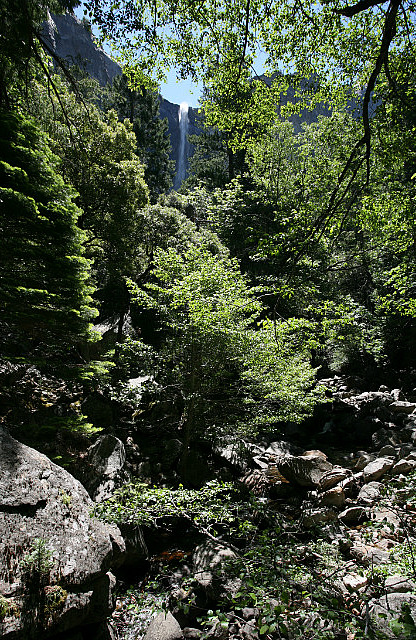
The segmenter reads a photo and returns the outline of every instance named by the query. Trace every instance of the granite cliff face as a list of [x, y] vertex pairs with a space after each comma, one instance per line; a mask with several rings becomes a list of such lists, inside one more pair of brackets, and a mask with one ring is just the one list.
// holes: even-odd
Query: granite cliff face
[[[122, 73], [121, 67], [108, 56], [103, 50], [99, 48], [91, 32], [86, 25], [72, 14], [67, 13], [63, 15], [50, 14], [48, 20], [44, 26], [44, 37], [48, 44], [58, 56], [67, 61], [69, 65], [76, 64], [83, 69], [103, 86], [113, 81], [114, 77]], [[160, 96], [160, 117], [168, 119], [168, 132], [170, 137], [171, 149], [170, 157], [179, 167], [180, 139], [180, 125], [179, 121], [180, 105], [172, 103]], [[313, 111], [303, 109], [300, 114], [294, 114], [288, 119], [293, 123], [296, 134], [300, 131], [303, 123], [316, 122], [319, 115], [329, 115], [329, 110], [323, 105], [317, 105]], [[188, 136], [201, 133], [197, 123], [198, 110], [189, 107], [187, 132]], [[281, 95], [279, 102], [283, 105], [296, 100], [293, 88], [289, 88], [287, 95]], [[184, 151], [187, 162], [193, 153], [193, 148], [187, 139]], [[257, 78], [268, 84], [272, 80], [264, 75]], [[351, 105], [352, 112], [356, 106], [352, 100]]]
[[99, 82], [102, 87], [111, 81], [122, 72], [121, 67], [115, 62], [101, 49], [97, 46], [91, 33], [81, 21], [71, 14], [57, 15], [49, 13], [49, 19], [44, 25], [44, 36], [50, 46], [59, 57], [63, 59], [70, 65], [76, 64]]
[[[122, 73], [121, 67], [115, 62], [101, 49], [97, 45], [92, 34], [87, 27], [72, 14], [67, 13], [63, 15], [50, 14], [48, 20], [44, 25], [44, 36], [48, 44], [59, 57], [63, 59], [70, 65], [76, 64], [99, 82], [102, 87], [113, 81], [114, 77]], [[180, 140], [179, 115], [180, 106], [170, 102], [160, 97], [160, 115], [162, 119], [167, 118], [171, 145], [171, 158], [178, 165], [179, 144]], [[195, 124], [197, 111], [190, 107], [188, 114], [189, 119], [188, 128], [188, 134], [192, 135], [200, 132]], [[188, 142], [185, 149], [188, 159], [192, 154], [192, 147]]]

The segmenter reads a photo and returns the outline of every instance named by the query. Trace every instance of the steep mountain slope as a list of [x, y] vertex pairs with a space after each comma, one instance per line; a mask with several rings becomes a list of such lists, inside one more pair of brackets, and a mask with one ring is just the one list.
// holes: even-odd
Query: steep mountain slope
[[[49, 14], [49, 18], [44, 27], [44, 36], [52, 50], [70, 65], [76, 64], [99, 82], [102, 87], [113, 81], [114, 77], [122, 73], [121, 67], [98, 46], [91, 32], [86, 25], [72, 14], [67, 13], [63, 15]], [[160, 115], [162, 119], [167, 118], [169, 126], [168, 130], [172, 149], [170, 158], [179, 164], [179, 143], [180, 139], [179, 116], [180, 106], [160, 97]], [[188, 127], [188, 133], [192, 135], [200, 132], [195, 124], [197, 111], [190, 107], [188, 113], [189, 122]], [[185, 150], [188, 158], [192, 153], [192, 149], [188, 143]]]

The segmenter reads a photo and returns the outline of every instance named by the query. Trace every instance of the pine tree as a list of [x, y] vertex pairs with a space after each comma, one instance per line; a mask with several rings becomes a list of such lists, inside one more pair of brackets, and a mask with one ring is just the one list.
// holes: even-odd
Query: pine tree
[[31, 120], [10, 112], [0, 112], [0, 128], [2, 132], [0, 142], [0, 231], [2, 238], [2, 258], [0, 265], [0, 338], [3, 344], [3, 353], [20, 356], [51, 356], [69, 352], [76, 341], [89, 334], [89, 321], [97, 314], [90, 305], [89, 262], [84, 258], [82, 244], [85, 234], [77, 227], [77, 218], [82, 212], [72, 201], [76, 194], [64, 181], [57, 171], [59, 162], [49, 148], [47, 138]]
[[129, 119], [132, 124], [137, 141], [137, 154], [145, 166], [144, 178], [149, 188], [151, 201], [155, 202], [160, 194], [167, 192], [172, 187], [173, 163], [169, 158], [170, 152], [170, 145], [167, 119], [161, 119], [159, 113], [159, 98], [157, 94], [143, 87], [137, 90], [129, 89], [126, 77], [120, 76], [114, 79], [112, 90], [109, 99], [109, 106], [116, 110], [120, 119]]

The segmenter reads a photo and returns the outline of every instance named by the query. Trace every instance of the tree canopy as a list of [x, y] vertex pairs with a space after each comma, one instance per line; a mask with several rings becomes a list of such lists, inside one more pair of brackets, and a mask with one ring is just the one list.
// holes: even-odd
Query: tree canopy
[[[85, 6], [90, 15], [101, 28], [103, 34], [125, 57], [126, 64], [140, 76], [151, 73], [158, 80], [167, 68], [177, 67], [179, 76], [198, 78], [221, 99], [223, 121], [227, 108], [237, 111], [239, 105], [230, 101], [236, 98], [257, 74], [256, 59], [266, 57], [263, 68], [280, 94], [282, 75], [290, 75], [293, 81], [312, 81], [310, 99], [314, 101], [325, 99], [347, 101], [352, 92], [361, 97], [364, 129], [367, 135], [370, 98], [382, 69], [393, 87], [397, 70], [390, 57], [406, 53], [415, 34], [414, 3], [395, 0], [363, 0], [352, 4], [343, 0], [326, 0], [322, 2], [291, 0], [280, 1], [244, 0], [222, 4], [214, 0], [201, 0], [197, 2], [160, 0], [156, 3], [147, 1], [103, 2], [99, 0], [87, 0]], [[256, 99], [252, 105], [258, 115], [263, 108], [264, 117], [277, 102], [272, 100]], [[259, 98], [264, 98], [264, 88], [261, 83], [257, 88]], [[253, 116], [240, 111], [240, 119]]]

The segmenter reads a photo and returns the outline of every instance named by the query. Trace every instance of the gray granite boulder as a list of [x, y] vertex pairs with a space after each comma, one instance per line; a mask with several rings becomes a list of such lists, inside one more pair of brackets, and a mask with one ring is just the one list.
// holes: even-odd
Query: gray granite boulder
[[0, 429], [0, 568], [0, 595], [7, 600], [7, 613], [0, 622], [0, 636], [4, 639], [23, 640], [34, 637], [46, 638], [67, 630], [105, 620], [112, 608], [112, 590], [115, 580], [109, 570], [122, 562], [124, 551], [124, 542], [117, 527], [108, 525], [90, 516], [94, 505], [84, 487], [65, 470], [51, 462], [46, 456], [31, 448], [20, 443]]
[[333, 465], [327, 461], [325, 454], [318, 451], [311, 451], [299, 456], [286, 455], [278, 459], [276, 464], [281, 474], [289, 481], [301, 486], [310, 487], [317, 487], [323, 475], [332, 470]]
[[151, 621], [144, 637], [144, 640], [180, 640], [184, 637], [180, 626], [174, 616], [169, 612], [160, 612]]
[[384, 458], [378, 458], [366, 465], [367, 466], [363, 469], [364, 479], [365, 482], [376, 481], [384, 475], [388, 471], [393, 467], [395, 460], [392, 458], [382, 457]]
[[129, 480], [129, 476], [125, 469], [126, 457], [126, 452], [123, 442], [118, 438], [110, 434], [106, 434], [99, 437], [95, 443], [89, 448], [87, 453], [90, 466], [87, 478], [84, 483], [90, 495], [96, 502], [100, 502], [111, 497], [114, 490]]
[[369, 610], [372, 621], [377, 631], [384, 635], [381, 637], [394, 639], [407, 637], [403, 630], [403, 635], [401, 634], [400, 623], [406, 620], [406, 612], [416, 622], [416, 596], [409, 593], [390, 593], [378, 599], [371, 600], [369, 603]]

